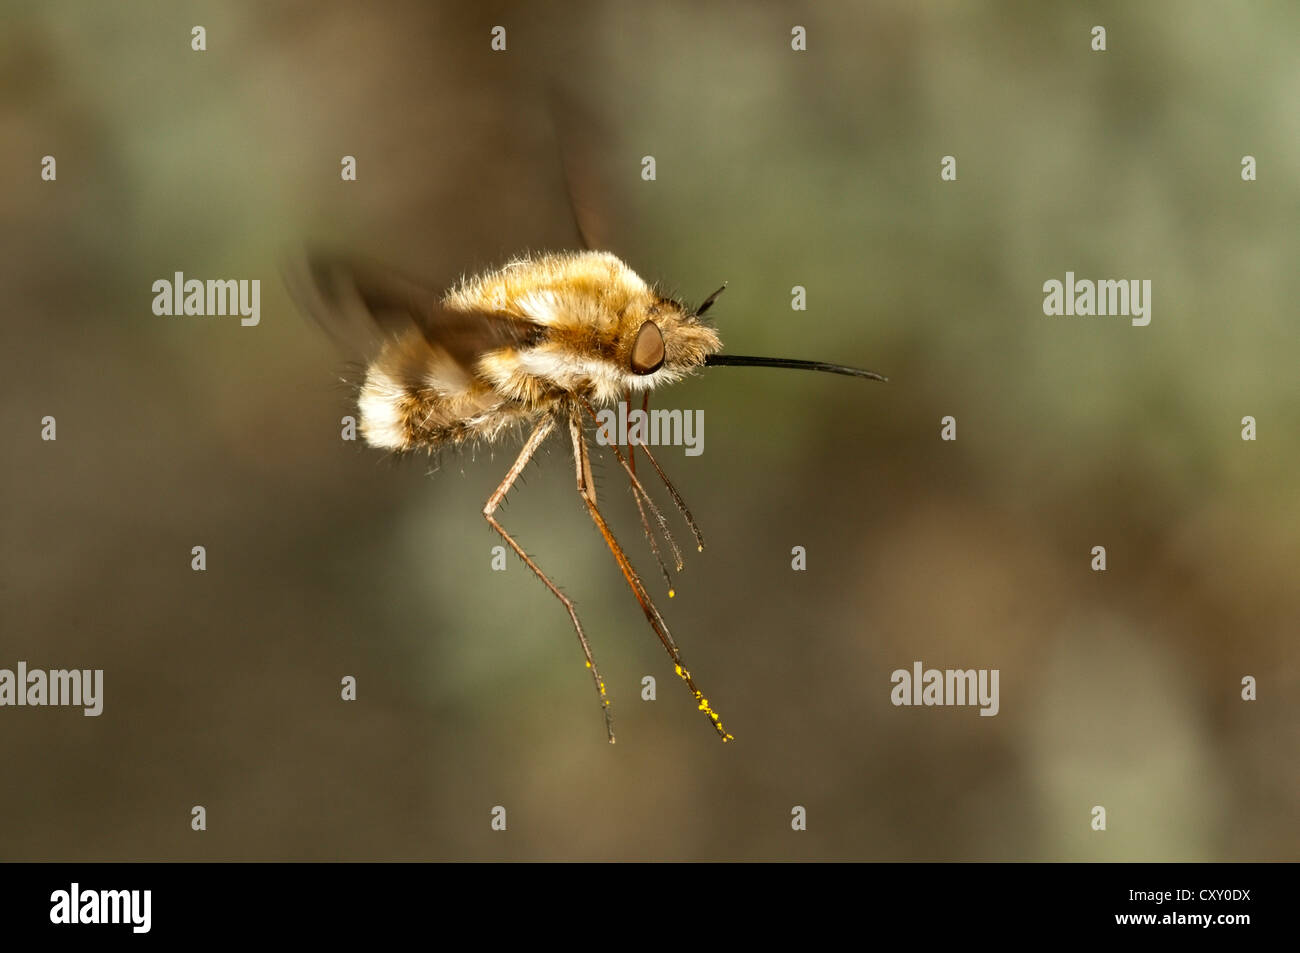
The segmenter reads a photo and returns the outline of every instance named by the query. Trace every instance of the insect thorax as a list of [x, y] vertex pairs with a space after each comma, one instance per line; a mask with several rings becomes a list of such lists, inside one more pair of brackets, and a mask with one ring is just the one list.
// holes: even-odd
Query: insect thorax
[[[481, 318], [483, 339], [467, 349], [462, 335], [453, 346], [440, 340], [439, 323], [390, 341], [368, 369], [359, 400], [363, 436], [374, 446], [400, 450], [495, 438], [510, 426], [563, 410], [582, 399], [605, 405], [632, 391], [648, 390], [679, 379], [721, 347], [716, 333], [677, 303], [658, 294], [616, 256], [599, 252], [579, 252], [518, 259], [501, 268], [461, 281], [442, 301], [447, 314]], [[664, 362], [654, 373], [636, 374], [631, 369], [632, 349], [640, 328], [652, 320], [663, 334]]]

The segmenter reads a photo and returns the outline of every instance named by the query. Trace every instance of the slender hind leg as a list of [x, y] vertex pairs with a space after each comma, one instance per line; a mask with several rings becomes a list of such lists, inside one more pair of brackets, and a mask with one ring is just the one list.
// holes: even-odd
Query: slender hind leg
[[695, 698], [698, 709], [706, 715], [723, 742], [733, 740], [733, 736], [726, 732], [719, 717], [693, 679], [682, 658], [679, 650], [666, 625], [645, 589], [638, 575], [614, 537], [597, 506], [595, 486], [591, 473], [588, 451], [582, 429], [580, 413], [576, 408], [569, 419], [570, 436], [573, 444], [578, 491], [595, 523], [605, 540], [650, 624], [674, 663], [676, 672], [683, 680]]
[[555, 419], [548, 417], [538, 424], [499, 486], [488, 499], [483, 510], [486, 520], [516, 554], [563, 604], [568, 612], [584, 654], [587, 667], [592, 675], [602, 708], [609, 742], [613, 744], [615, 740], [609, 701], [603, 680], [599, 673], [573, 603], [555, 586], [515, 540], [505, 530], [493, 515], [538, 448], [555, 427]]

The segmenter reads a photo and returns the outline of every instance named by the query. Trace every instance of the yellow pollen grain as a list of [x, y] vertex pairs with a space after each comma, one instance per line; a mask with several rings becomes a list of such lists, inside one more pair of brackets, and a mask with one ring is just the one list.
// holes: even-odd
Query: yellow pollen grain
[[668, 591], [668, 595], [670, 599], [675, 597], [675, 590], [674, 590], [670, 588]]

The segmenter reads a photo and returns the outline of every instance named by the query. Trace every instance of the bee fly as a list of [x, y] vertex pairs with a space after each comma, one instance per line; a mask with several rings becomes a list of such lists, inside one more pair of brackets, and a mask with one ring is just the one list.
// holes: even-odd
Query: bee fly
[[[798, 368], [884, 381], [872, 371], [821, 362], [722, 354], [719, 333], [702, 319], [726, 285], [693, 309], [656, 291], [613, 254], [595, 250], [522, 257], [498, 269], [465, 279], [443, 296], [378, 270], [319, 256], [287, 278], [302, 306], [345, 343], [372, 345], [358, 399], [360, 429], [369, 446], [397, 452], [427, 451], [495, 441], [520, 427], [531, 428], [520, 453], [482, 509], [487, 523], [563, 605], [573, 625], [602, 707], [609, 743], [615, 742], [609, 697], [574, 605], [496, 519], [497, 509], [540, 446], [557, 428], [566, 429], [572, 448], [577, 491], [650, 624], [704, 715], [724, 742], [732, 740], [708, 698], [698, 686], [661, 615], [599, 509], [584, 426], [599, 407], [641, 394], [645, 410], [652, 390], [677, 381], [703, 366], [759, 366]], [[635, 450], [639, 446], [703, 550], [703, 538], [683, 499], [644, 443], [629, 444], [625, 456], [616, 443], [610, 445], [629, 481], [645, 533], [667, 585], [671, 580], [646, 511], [669, 547], [676, 571], [682, 568], [681, 554], [663, 515], [636, 474]]]

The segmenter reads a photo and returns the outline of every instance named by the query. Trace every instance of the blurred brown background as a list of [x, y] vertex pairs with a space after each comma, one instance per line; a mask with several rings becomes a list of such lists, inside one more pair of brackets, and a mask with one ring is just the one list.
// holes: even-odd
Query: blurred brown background
[[[0, 666], [104, 668], [105, 711], [0, 709], [0, 859], [603, 859], [1296, 860], [1300, 841], [1296, 627], [1300, 613], [1297, 391], [1299, 8], [1290, 3], [961, 4], [575, 5], [8, 3], [0, 43], [0, 285], [4, 292]], [[572, 489], [571, 456], [557, 439], [511, 498], [504, 522], [576, 600], [613, 695], [620, 744], [610, 748], [564, 611], [517, 562], [494, 574], [481, 506], [518, 449], [399, 461], [339, 439], [342, 358], [289, 302], [277, 270], [285, 250], [325, 241], [443, 284], [523, 250], [574, 245], [547, 88], [563, 89], [601, 124], [557, 117], [587, 149], [614, 250], [691, 301], [730, 281], [713, 314], [730, 351], [856, 362], [891, 375], [885, 386], [820, 375], [724, 368], [679, 384], [655, 405], [705, 410], [705, 454], [659, 453], [707, 534], [663, 608], [688, 661], [739, 740], [723, 748], [680, 686]], [[1001, 669], [1001, 714], [890, 705], [891, 671], [925, 665]], [[1152, 279], [1153, 322], [1043, 316], [1041, 283], [1070, 269], [1081, 277]], [[262, 279], [261, 323], [153, 316], [151, 283], [173, 275]], [[606, 462], [603, 498], [630, 554], [654, 578], [627, 492]], [[1090, 52], [1091, 25], [1107, 26], [1109, 52]], [[488, 829], [493, 805], [509, 808], [508, 834]], [[1259, 158], [1259, 182], [1240, 181], [1242, 155]], [[342, 155], [358, 157], [359, 181], [339, 181]], [[940, 157], [957, 156], [958, 182], [939, 181]], [[791, 25], [808, 27], [808, 52], [790, 51]], [[357, 676], [359, 700], [340, 702], [339, 679]], [[1092, 546], [1107, 546], [1109, 571], [1089, 571]], [[791, 546], [808, 547], [808, 572], [790, 570]], [[508, 53], [488, 49], [495, 24], [507, 26]], [[1245, 674], [1259, 678], [1259, 701], [1239, 700]], [[1089, 830], [1092, 805], [1108, 808], [1108, 831]], [[189, 830], [193, 804], [208, 808], [208, 831]], [[794, 804], [808, 808], [808, 832], [789, 830]], [[808, 311], [789, 310], [793, 285], [808, 287]], [[57, 183], [38, 178], [44, 154], [57, 156]], [[945, 414], [958, 418], [958, 442], [938, 439]], [[1260, 421], [1257, 443], [1239, 439], [1245, 414]], [[658, 678], [658, 701], [639, 700], [644, 674]], [[207, 546], [208, 571], [190, 571], [193, 545]], [[208, 52], [190, 51], [192, 25], [206, 27]], [[644, 154], [657, 157], [658, 181], [639, 180]], [[58, 418], [58, 442], [40, 441], [44, 415]]]

